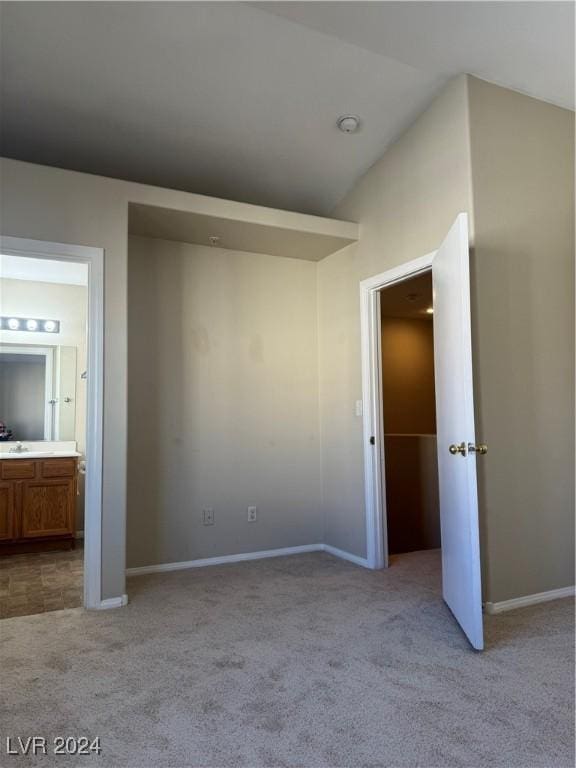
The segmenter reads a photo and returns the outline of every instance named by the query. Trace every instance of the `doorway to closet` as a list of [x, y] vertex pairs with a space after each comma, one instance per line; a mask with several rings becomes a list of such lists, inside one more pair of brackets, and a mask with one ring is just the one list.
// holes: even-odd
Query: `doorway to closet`
[[[479, 650], [483, 648], [482, 600], [476, 458], [487, 453], [487, 445], [476, 442], [475, 430], [471, 330], [468, 216], [460, 212], [437, 250], [362, 281], [360, 285], [364, 458], [367, 546], [367, 559], [369, 567], [378, 569], [389, 565], [386, 498], [385, 435], [398, 434], [384, 424], [381, 299], [384, 290], [431, 273], [434, 305], [425, 308], [433, 311], [434, 380], [439, 510], [441, 537], [442, 596], [473, 647]], [[413, 473], [408, 474], [409, 489], [414, 490]]]
[[382, 289], [380, 296], [381, 328], [382, 433], [384, 438], [383, 473], [385, 483], [387, 535], [384, 540], [391, 558], [410, 552], [441, 549], [439, 504], [434, 367], [433, 295], [431, 271]]

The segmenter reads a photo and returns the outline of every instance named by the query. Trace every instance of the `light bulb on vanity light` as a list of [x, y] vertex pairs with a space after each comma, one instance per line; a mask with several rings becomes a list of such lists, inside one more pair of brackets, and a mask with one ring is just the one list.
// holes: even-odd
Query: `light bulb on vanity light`
[[56, 323], [52, 320], [46, 320], [44, 323], [44, 331], [50, 333], [51, 333], [55, 332], [56, 328]]
[[26, 322], [26, 327], [28, 331], [37, 331], [38, 329], [38, 324], [37, 320], [32, 319], [28, 319]]
[[20, 321], [16, 318], [9, 318], [7, 322], [8, 328], [11, 330], [18, 330], [20, 326]]

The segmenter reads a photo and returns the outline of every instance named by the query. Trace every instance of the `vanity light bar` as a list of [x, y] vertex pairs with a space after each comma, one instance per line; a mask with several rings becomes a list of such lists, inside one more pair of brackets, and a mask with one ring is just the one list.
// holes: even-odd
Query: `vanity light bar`
[[26, 331], [33, 332], [56, 333], [60, 333], [60, 321], [48, 319], [28, 318], [22, 318], [11, 316], [2, 316], [0, 319], [0, 329], [7, 331]]

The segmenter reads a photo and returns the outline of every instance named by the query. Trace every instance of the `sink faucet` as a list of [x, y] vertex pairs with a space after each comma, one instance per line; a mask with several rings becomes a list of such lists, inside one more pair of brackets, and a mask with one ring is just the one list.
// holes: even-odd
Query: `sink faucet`
[[16, 446], [9, 449], [9, 453], [20, 453], [28, 451], [27, 447], [23, 445], [21, 441], [17, 441]]

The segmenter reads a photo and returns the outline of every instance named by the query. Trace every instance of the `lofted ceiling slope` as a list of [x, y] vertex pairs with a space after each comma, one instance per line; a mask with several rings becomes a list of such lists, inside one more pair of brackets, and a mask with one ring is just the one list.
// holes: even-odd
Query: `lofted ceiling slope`
[[[570, 3], [336, 3], [70, 2], [8, 2], [1, 5], [1, 154], [22, 160], [305, 213], [328, 215], [360, 176], [380, 157], [388, 145], [422, 112], [449, 78], [465, 70], [558, 103], [567, 104], [573, 95], [573, 45]], [[361, 131], [345, 136], [334, 126], [337, 116], [350, 112], [362, 116]]]

